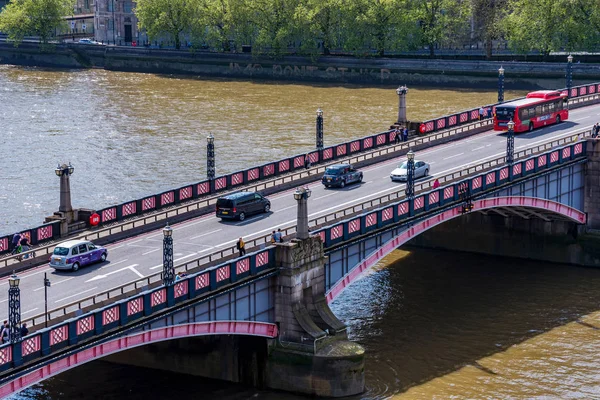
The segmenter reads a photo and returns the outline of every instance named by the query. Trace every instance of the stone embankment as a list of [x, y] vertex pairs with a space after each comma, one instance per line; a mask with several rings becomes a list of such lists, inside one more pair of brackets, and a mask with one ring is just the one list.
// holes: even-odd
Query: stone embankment
[[[0, 64], [8, 64], [57, 68], [101, 68], [120, 71], [183, 74], [205, 77], [228, 77], [258, 79], [338, 83], [355, 83], [392, 86], [401, 83], [410, 85], [468, 87], [496, 87], [499, 66], [505, 68], [506, 89], [545, 88], [564, 86], [565, 63], [553, 62], [493, 61], [467, 60], [389, 58], [360, 58], [333, 56], [321, 57], [315, 60], [307, 57], [291, 56], [276, 59], [268, 57], [254, 57], [250, 54], [214, 53], [199, 51], [154, 49], [135, 47], [117, 47], [100, 45], [60, 44], [50, 50], [42, 51], [36, 43], [23, 43], [17, 48], [8, 43], [0, 43]], [[575, 63], [573, 67], [574, 85], [600, 79], [600, 63]]]

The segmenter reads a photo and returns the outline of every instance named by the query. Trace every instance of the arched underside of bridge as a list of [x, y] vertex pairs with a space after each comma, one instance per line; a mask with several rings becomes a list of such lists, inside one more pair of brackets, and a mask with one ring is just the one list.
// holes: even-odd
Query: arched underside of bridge
[[66, 354], [63, 358], [54, 360], [38, 368], [33, 367], [23, 374], [11, 381], [0, 386], [0, 398], [16, 393], [44, 380], [81, 365], [109, 355], [153, 343], [182, 338], [214, 335], [230, 335], [253, 336], [268, 338], [274, 338], [278, 336], [278, 330], [277, 325], [271, 323], [247, 321], [213, 321], [198, 323], [184, 324], [160, 328], [136, 333], [95, 345], [74, 353]]
[[[473, 212], [478, 212], [486, 214], [495, 213], [507, 217], [514, 216], [529, 219], [537, 218], [547, 221], [567, 221], [582, 224], [586, 224], [586, 214], [574, 208], [547, 199], [517, 196], [473, 200]], [[354, 267], [341, 279], [333, 285], [326, 295], [327, 302], [331, 302], [348, 286], [361, 277], [363, 273], [373, 266], [380, 260], [400, 246], [422, 233], [434, 227], [463, 215], [462, 204], [429, 218], [419, 221], [388, 241], [376, 251], [372, 253]]]

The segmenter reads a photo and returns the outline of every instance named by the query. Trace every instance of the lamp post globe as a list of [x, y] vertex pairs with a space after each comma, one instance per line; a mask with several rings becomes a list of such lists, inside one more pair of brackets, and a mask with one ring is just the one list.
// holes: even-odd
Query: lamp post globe
[[415, 154], [412, 150], [409, 150], [408, 154], [407, 152], [407, 159], [410, 161], [414, 161], [415, 155]]
[[61, 168], [60, 164], [58, 164], [56, 170], [55, 168], [55, 173], [58, 177], [62, 176], [63, 172], [62, 168]]

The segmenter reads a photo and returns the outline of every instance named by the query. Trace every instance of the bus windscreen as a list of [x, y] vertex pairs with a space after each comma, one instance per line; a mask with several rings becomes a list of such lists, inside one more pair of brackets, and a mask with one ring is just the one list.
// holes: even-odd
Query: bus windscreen
[[514, 116], [515, 108], [513, 107], [496, 107], [496, 117], [498, 121], [505, 121], [514, 120]]

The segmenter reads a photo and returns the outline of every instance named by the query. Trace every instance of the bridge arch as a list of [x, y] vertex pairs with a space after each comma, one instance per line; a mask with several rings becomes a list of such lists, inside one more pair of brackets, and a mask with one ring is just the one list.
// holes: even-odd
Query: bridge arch
[[[585, 213], [576, 209], [551, 200], [520, 196], [508, 196], [482, 199], [472, 201], [473, 207], [472, 212], [495, 212], [503, 215], [510, 214], [525, 218], [533, 216], [547, 221], [556, 220], [565, 220], [579, 224], [585, 224], [587, 219]], [[415, 223], [385, 243], [353, 268], [341, 279], [333, 285], [326, 295], [327, 303], [331, 302], [347, 287], [362, 276], [362, 274], [384, 257], [403, 244], [422, 233], [438, 225], [463, 215], [462, 204]]]
[[274, 338], [278, 336], [278, 329], [276, 324], [263, 322], [247, 321], [213, 321], [207, 322], [183, 324], [158, 328], [121, 337], [71, 353], [60, 359], [52, 361], [41, 367], [28, 370], [26, 373], [5, 384], [0, 387], [0, 399], [23, 390], [35, 384], [73, 368], [106, 356], [145, 345], [179, 338], [218, 335], [231, 335], [254, 336], [268, 338]]

